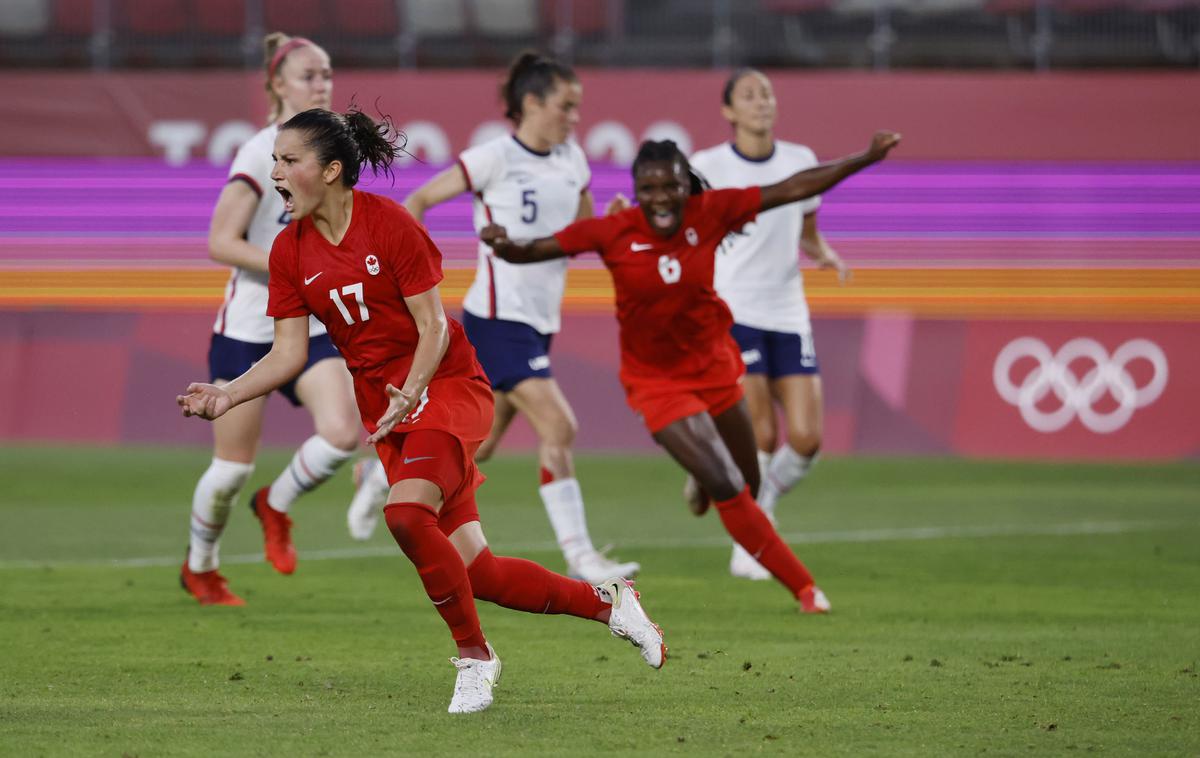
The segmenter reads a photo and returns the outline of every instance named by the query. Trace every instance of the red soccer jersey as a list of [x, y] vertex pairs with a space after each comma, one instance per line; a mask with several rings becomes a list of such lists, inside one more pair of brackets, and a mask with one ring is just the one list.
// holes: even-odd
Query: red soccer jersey
[[564, 251], [572, 254], [596, 250], [612, 274], [615, 290], [622, 356], [621, 376], [624, 383], [665, 380], [679, 386], [704, 386], [735, 381], [744, 369], [730, 333], [733, 315], [714, 289], [715, 254], [725, 235], [754, 220], [762, 203], [759, 187], [744, 189], [721, 189], [690, 196], [686, 203], [681, 227], [671, 238], [663, 238], [651, 229], [641, 209], [636, 207], [611, 216], [578, 221], [554, 235]]
[[[341, 243], [335, 246], [322, 237], [307, 217], [289, 225], [275, 238], [270, 257], [268, 315], [279, 319], [315, 315], [324, 325], [355, 376], [387, 364], [387, 379], [400, 387], [408, 374], [419, 337], [417, 326], [403, 299], [428, 291], [442, 281], [441, 254], [418, 222], [400, 205], [385, 197], [355, 190], [350, 225]], [[482, 371], [459, 323], [448, 317], [450, 343], [434, 378], [483, 376]]]

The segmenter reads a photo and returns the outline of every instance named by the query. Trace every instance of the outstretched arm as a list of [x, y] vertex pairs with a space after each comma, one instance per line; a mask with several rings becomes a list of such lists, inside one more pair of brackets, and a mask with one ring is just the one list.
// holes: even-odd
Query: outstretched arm
[[893, 132], [882, 131], [875, 133], [868, 150], [797, 173], [778, 183], [761, 187], [762, 201], [760, 210], [764, 211], [823, 193], [844, 179], [885, 158], [890, 150], [900, 142], [900, 135]]
[[460, 164], [457, 163], [448, 167], [419, 187], [404, 199], [403, 204], [413, 217], [423, 223], [423, 216], [427, 210], [469, 189], [467, 179]]
[[508, 238], [506, 228], [492, 223], [481, 230], [481, 240], [492, 248], [496, 256], [510, 263], [531, 263], [565, 257], [569, 254], [563, 251], [557, 239], [553, 236], [538, 239], [524, 243], [516, 243]]
[[303, 369], [308, 357], [308, 317], [275, 319], [275, 338], [270, 352], [242, 375], [228, 384], [220, 386], [204, 383], [189, 383], [187, 394], [176, 397], [185, 417], [196, 416], [211, 420], [219, 417], [237, 405], [269, 393], [296, 377]]

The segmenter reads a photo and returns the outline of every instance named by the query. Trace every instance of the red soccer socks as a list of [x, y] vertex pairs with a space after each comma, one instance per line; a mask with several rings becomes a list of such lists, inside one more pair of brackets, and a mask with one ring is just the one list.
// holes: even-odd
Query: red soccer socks
[[601, 599], [594, 587], [585, 581], [573, 579], [552, 572], [536, 563], [524, 559], [494, 556], [488, 547], [484, 549], [467, 568], [474, 597], [505, 607], [532, 613], [564, 614], [607, 622], [610, 605]]
[[728, 500], [714, 502], [720, 518], [728, 533], [798, 598], [803, 590], [813, 584], [813, 578], [804, 565], [782, 540], [767, 517], [755, 502], [746, 486], [737, 496]]
[[419, 503], [394, 503], [386, 506], [384, 512], [387, 525], [397, 543], [416, 568], [427, 594], [451, 631], [453, 638], [460, 649], [478, 648], [486, 651], [486, 641], [481, 629], [466, 569], [459, 554], [447, 537], [438, 528], [437, 515], [430, 506]]

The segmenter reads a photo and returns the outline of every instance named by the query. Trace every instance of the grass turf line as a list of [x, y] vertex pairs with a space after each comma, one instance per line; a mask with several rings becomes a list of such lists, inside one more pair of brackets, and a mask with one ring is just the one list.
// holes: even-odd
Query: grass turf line
[[[295, 577], [276, 576], [265, 564], [230, 566], [224, 571], [250, 604], [244, 609], [201, 609], [178, 589], [174, 568], [59, 566], [0, 570], [0, 635], [7, 651], [0, 691], [0, 755], [277, 755], [703, 753], [895, 755], [1101, 751], [1111, 754], [1192, 754], [1200, 750], [1200, 608], [1200, 508], [1197, 466], [1044, 465], [926, 460], [830, 459], [780, 505], [782, 527], [786, 532], [1116, 522], [1142, 524], [1129, 533], [895, 540], [799, 546], [836, 609], [829, 618], [801, 617], [779, 586], [729, 579], [727, 548], [617, 549], [618, 556], [643, 562], [645, 605], [666, 631], [672, 658], [656, 673], [600, 625], [567, 618], [529, 616], [481, 604], [484, 626], [506, 664], [495, 707], [482, 715], [453, 718], [444, 713], [453, 682], [448, 636], [403, 556], [304, 562], [304, 551], [353, 546], [342, 525], [349, 488], [344, 474], [295, 506], [301, 565]], [[191, 488], [208, 459], [202, 450], [6, 449], [0, 452], [0, 554], [5, 560], [76, 561], [177, 554], [182, 558]], [[691, 518], [678, 499], [679, 476], [665, 458], [584, 457], [578, 465], [595, 541], [709, 540], [721, 534], [715, 518]], [[512, 457], [489, 465], [481, 499], [485, 528], [496, 544], [550, 542], [531, 460]], [[222, 550], [228, 554], [259, 550], [259, 534], [242, 498], [234, 512]], [[287, 455], [265, 454], [246, 495], [281, 469]], [[556, 551], [524, 553], [560, 569]], [[370, 545], [386, 546], [391, 538], [378, 533]]]

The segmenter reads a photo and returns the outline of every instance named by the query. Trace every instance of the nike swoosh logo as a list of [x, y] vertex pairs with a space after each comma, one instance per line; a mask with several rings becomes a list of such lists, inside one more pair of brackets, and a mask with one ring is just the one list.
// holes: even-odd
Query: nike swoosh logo
[[304, 283], [306, 286], [323, 274], [323, 272], [318, 272], [318, 274], [311, 276], [313, 277], [308, 277], [304, 279]]
[[650, 243], [635, 243], [631, 243], [631, 250], [635, 252], [639, 252], [652, 249], [654, 245]]
[[434, 456], [424, 456], [420, 457], [415, 457], [411, 458], [405, 457], [404, 460], [404, 464], [409, 464], [414, 462], [426, 460], [430, 460], [434, 459]]

